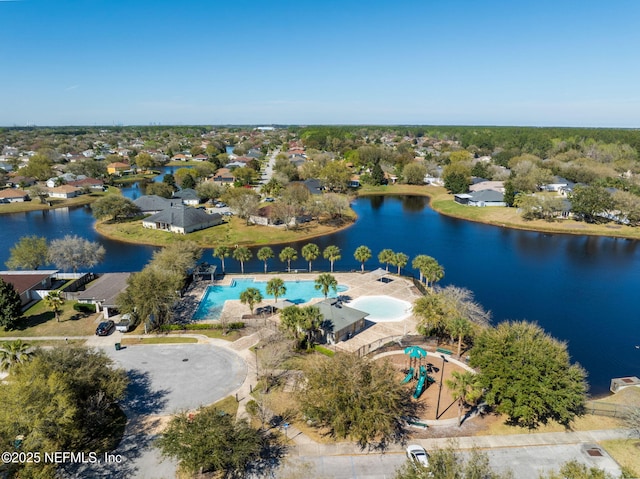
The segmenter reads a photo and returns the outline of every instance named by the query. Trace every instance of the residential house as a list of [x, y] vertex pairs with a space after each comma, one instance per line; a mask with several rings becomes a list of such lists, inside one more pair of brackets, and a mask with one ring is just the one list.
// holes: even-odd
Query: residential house
[[493, 190], [483, 190], [481, 191], [454, 195], [454, 201], [460, 204], [479, 207], [496, 206], [506, 206], [504, 199], [504, 194], [501, 192]]
[[222, 215], [216, 213], [212, 214], [208, 214], [201, 209], [191, 207], [180, 204], [163, 210], [149, 217], [145, 218], [142, 222], [143, 227], [171, 232], [171, 233], [186, 234], [218, 225], [223, 222]]
[[309, 191], [313, 195], [321, 195], [324, 189], [323, 185], [319, 179], [312, 178], [299, 182], [293, 182], [296, 183], [302, 183]]
[[59, 270], [34, 270], [32, 271], [0, 271], [0, 278], [7, 283], [11, 284], [19, 295], [23, 306], [32, 301], [41, 299], [45, 294], [38, 292], [44, 290], [50, 290], [53, 282]]
[[62, 184], [68, 184], [73, 181], [85, 179], [88, 178], [84, 175], [75, 175], [71, 173], [65, 173], [56, 177], [49, 178], [46, 182], [46, 187], [53, 188]]
[[234, 176], [231, 173], [230, 169], [226, 168], [221, 168], [217, 170], [212, 179], [212, 181], [222, 183], [233, 183], [235, 180]]
[[11, 189], [0, 190], [0, 203], [9, 203], [24, 202], [29, 200], [28, 192], [20, 189], [13, 189], [9, 188]]
[[79, 303], [92, 304], [96, 305], [96, 312], [103, 312], [105, 320], [117, 312], [116, 297], [127, 288], [127, 281], [131, 273], [105, 273], [93, 282], [83, 291], [77, 293], [76, 298]]
[[82, 189], [71, 185], [67, 184], [52, 188], [49, 188], [49, 197], [54, 198], [60, 198], [67, 199], [76, 197], [82, 194]]
[[183, 201], [176, 199], [169, 199], [154, 195], [145, 195], [134, 200], [134, 204], [145, 214], [155, 214], [163, 210], [176, 206], [181, 205]]
[[200, 199], [197, 194], [195, 190], [191, 188], [185, 188], [173, 193], [173, 197], [181, 200], [183, 204], [191, 206], [196, 206], [200, 204]]
[[544, 185], [540, 188], [543, 191], [557, 192], [562, 195], [565, 196], [572, 191], [576, 184], [562, 177], [558, 176], [554, 176], [553, 180], [549, 183]]
[[198, 154], [192, 158], [192, 160], [197, 161], [208, 161], [208, 156], [204, 154]]
[[107, 165], [107, 171], [109, 174], [116, 175], [121, 175], [131, 169], [131, 165], [127, 163], [121, 162], [114, 162]]
[[70, 181], [66, 184], [80, 188], [87, 188], [93, 190], [100, 190], [100, 191], [104, 189], [104, 183], [101, 179], [87, 178], [77, 179], [73, 181]]
[[472, 192], [477, 192], [485, 190], [492, 190], [499, 191], [503, 193], [505, 192], [504, 185], [504, 181], [492, 181], [486, 180], [484, 181], [478, 182], [474, 184], [470, 185], [469, 190]]
[[321, 328], [325, 336], [326, 342], [332, 344], [349, 339], [360, 331], [365, 328], [365, 319], [368, 313], [346, 306], [338, 298], [329, 298], [314, 304], [314, 306], [318, 307], [323, 317]]
[[360, 175], [353, 175], [350, 180], [348, 186], [352, 188], [358, 188], [361, 186], [360, 181]]

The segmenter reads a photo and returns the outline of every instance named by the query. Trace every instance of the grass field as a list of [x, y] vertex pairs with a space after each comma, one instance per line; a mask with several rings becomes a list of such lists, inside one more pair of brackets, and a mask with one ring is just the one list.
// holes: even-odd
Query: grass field
[[93, 335], [97, 326], [98, 314], [87, 314], [73, 310], [74, 301], [68, 301], [63, 305], [63, 309], [60, 315], [60, 322], [56, 321], [54, 313], [47, 309], [43, 302], [39, 301], [24, 313], [24, 321], [18, 324], [18, 328], [10, 331], [0, 330], [0, 338], [15, 336], [26, 337], [49, 336], [63, 336], [68, 337]]

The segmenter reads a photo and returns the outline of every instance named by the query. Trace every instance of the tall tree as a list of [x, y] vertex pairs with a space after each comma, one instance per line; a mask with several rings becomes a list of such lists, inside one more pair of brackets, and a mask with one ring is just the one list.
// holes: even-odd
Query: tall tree
[[438, 263], [436, 259], [429, 256], [426, 257], [425, 262], [420, 271], [425, 278], [427, 285], [433, 288], [434, 283], [440, 281], [444, 276], [444, 268]]
[[293, 247], [288, 246], [283, 248], [279, 254], [279, 258], [281, 262], [287, 262], [287, 271], [290, 272], [291, 270], [291, 261], [294, 261], [298, 259], [297, 252]]
[[612, 196], [604, 187], [596, 186], [576, 186], [574, 190], [569, 196], [572, 207], [572, 211], [575, 217], [590, 223], [605, 221], [604, 215], [610, 212], [614, 207], [614, 201]]
[[105, 250], [103, 246], [96, 242], [92, 242], [76, 235], [66, 235], [63, 239], [51, 240], [49, 247], [49, 257], [50, 261], [63, 270], [71, 269], [75, 274], [80, 267], [91, 267], [103, 260], [105, 254]]
[[455, 370], [452, 374], [452, 379], [448, 379], [444, 382], [450, 391], [454, 400], [458, 402], [458, 425], [462, 426], [462, 416], [463, 406], [467, 404], [473, 404], [477, 402], [481, 396], [482, 392], [482, 388], [477, 375], [470, 371], [459, 372]]
[[416, 407], [412, 402], [409, 389], [403, 387], [396, 379], [392, 366], [387, 362], [374, 361], [354, 355], [338, 353], [332, 358], [320, 357], [312, 358], [305, 368], [305, 383], [300, 395], [301, 408], [304, 414], [319, 426], [328, 428], [332, 436], [339, 438], [350, 438], [363, 447], [370, 443], [385, 443], [398, 440], [405, 435], [403, 417], [414, 417]]
[[334, 270], [334, 265], [335, 261], [341, 260], [341, 252], [338, 246], [333, 245], [329, 245], [324, 249], [323, 254], [324, 258], [330, 261], [330, 270], [333, 274]]
[[428, 261], [429, 256], [423, 254], [415, 257], [412, 262], [411, 265], [413, 269], [417, 269], [419, 272], [419, 281], [422, 282]]
[[166, 271], [151, 267], [145, 267], [141, 272], [131, 274], [127, 280], [127, 289], [116, 298], [118, 309], [125, 311], [136, 311], [138, 316], [144, 321], [149, 321], [151, 328], [156, 329], [172, 320], [172, 308], [178, 297], [176, 285], [181, 284], [182, 278], [172, 271]]
[[0, 277], [0, 324], [4, 329], [6, 331], [13, 329], [22, 318], [21, 299], [19, 294], [11, 283], [6, 282]]
[[241, 246], [236, 248], [235, 248], [232, 254], [233, 258], [240, 262], [241, 266], [241, 271], [244, 275], [244, 263], [252, 258], [252, 252], [246, 247]]
[[365, 245], [362, 245], [355, 249], [354, 258], [361, 263], [361, 272], [364, 273], [364, 268], [365, 262], [371, 258], [372, 254], [371, 250]]
[[397, 252], [396, 254], [395, 252], [393, 264], [397, 267], [397, 274], [400, 275], [401, 271], [402, 268], [407, 265], [409, 259], [407, 255], [401, 252]]
[[47, 295], [43, 297], [43, 301], [47, 308], [51, 310], [54, 314], [57, 322], [61, 321], [60, 320], [59, 315], [63, 308], [65, 301], [65, 299], [61, 290], [51, 290]]
[[[26, 453], [37, 453], [41, 456], [52, 451], [103, 451], [121, 413], [117, 407], [117, 402], [123, 399], [127, 383], [127, 376], [125, 371], [116, 367], [103, 351], [66, 345], [65, 346], [38, 350], [32, 359], [12, 369], [11, 379], [0, 388], [0, 438], [14, 438], [19, 435], [24, 437], [19, 450]], [[40, 462], [19, 465], [18, 477], [60, 477], [56, 471], [57, 465]]]
[[395, 255], [395, 253], [390, 249], [383, 249], [378, 255], [378, 261], [383, 264], [385, 264], [386, 270], [387, 272], [389, 269], [389, 264], [393, 263]]
[[321, 273], [315, 280], [315, 289], [320, 290], [326, 299], [328, 296], [330, 290], [333, 290], [335, 294], [337, 290], [338, 283], [336, 279], [332, 274], [326, 273]]
[[447, 322], [446, 328], [449, 333], [453, 339], [457, 340], [457, 355], [460, 356], [461, 352], [462, 342], [463, 338], [468, 335], [473, 331], [472, 325], [470, 321], [463, 317], [457, 316]]
[[260, 303], [263, 299], [261, 292], [256, 288], [250, 287], [240, 293], [240, 297], [239, 298], [242, 304], [247, 304], [250, 310], [250, 314], [253, 314], [253, 310], [255, 305]]
[[157, 443], [163, 455], [175, 458], [179, 461], [182, 469], [193, 475], [200, 473], [216, 473], [216, 477], [247, 477], [249, 467], [261, 461], [263, 447], [267, 451], [269, 443], [273, 441], [273, 437], [252, 428], [245, 419], [236, 420], [236, 418], [214, 408], [208, 407], [197, 410], [195, 414], [179, 413], [173, 417], [159, 439]]
[[535, 324], [524, 322], [502, 322], [495, 328], [488, 328], [477, 337], [470, 354], [470, 364], [481, 371], [479, 375], [481, 383], [486, 391], [486, 400], [489, 405], [495, 406], [497, 411], [507, 415], [512, 424], [532, 429], [551, 420], [567, 425], [583, 410], [586, 392], [585, 372], [579, 365], [571, 364], [566, 345], [551, 337]]
[[227, 246], [222, 246], [215, 248], [214, 252], [214, 256], [220, 259], [221, 261], [222, 271], [224, 275], [225, 272], [225, 258], [230, 256], [231, 254], [231, 249]]
[[303, 246], [301, 250], [302, 255], [305, 260], [308, 261], [308, 269], [310, 273], [312, 269], [312, 262], [320, 256], [320, 249], [315, 243], [310, 243]]
[[267, 246], [264, 246], [259, 249], [257, 253], [257, 258], [262, 261], [263, 261], [264, 265], [264, 272], [266, 275], [267, 271], [267, 264], [268, 260], [273, 258], [274, 254], [273, 249]]
[[266, 288], [266, 293], [274, 296], [274, 302], [277, 302], [278, 298], [286, 294], [286, 287], [284, 282], [281, 278], [275, 277], [267, 281]]
[[109, 218], [114, 222], [120, 219], [129, 218], [140, 213], [140, 208], [129, 199], [119, 195], [114, 194], [110, 194], [100, 198], [93, 203], [91, 207], [94, 217], [98, 219]]
[[17, 269], [36, 270], [41, 266], [47, 264], [48, 260], [48, 246], [45, 238], [33, 235], [21, 237], [17, 243], [10, 249], [10, 255], [9, 260], [4, 264], [10, 269]]
[[317, 306], [309, 305], [300, 309], [300, 314], [299, 318], [300, 322], [300, 327], [305, 335], [305, 343], [307, 350], [312, 349], [316, 340], [316, 336], [319, 331], [323, 320], [323, 316]]

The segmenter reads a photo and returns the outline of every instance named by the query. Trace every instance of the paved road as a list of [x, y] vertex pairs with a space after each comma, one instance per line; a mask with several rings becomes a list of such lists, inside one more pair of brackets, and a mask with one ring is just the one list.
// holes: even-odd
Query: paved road
[[[488, 457], [491, 465], [496, 471], [503, 472], [511, 470], [515, 479], [538, 479], [541, 474], [556, 470], [564, 463], [571, 460], [576, 460], [588, 466], [603, 469], [615, 477], [619, 477], [620, 469], [616, 462], [605, 452], [601, 450], [602, 456], [590, 456], [586, 451], [595, 444], [578, 444], [546, 445], [518, 447], [503, 447], [484, 450]], [[397, 469], [405, 462], [406, 457], [402, 451], [383, 454], [320, 456], [297, 456], [289, 459], [281, 469], [275, 473], [275, 477], [292, 477], [304, 470], [304, 477], [344, 479], [386, 479], [393, 478]], [[446, 440], [441, 439], [442, 446], [446, 446]], [[466, 451], [461, 454], [466, 457], [470, 452]]]

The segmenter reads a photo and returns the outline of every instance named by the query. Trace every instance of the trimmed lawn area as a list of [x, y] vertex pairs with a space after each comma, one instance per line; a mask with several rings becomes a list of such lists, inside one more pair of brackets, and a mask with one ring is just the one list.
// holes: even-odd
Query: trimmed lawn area
[[168, 336], [163, 336], [161, 337], [130, 338], [125, 337], [121, 340], [121, 344], [127, 346], [143, 345], [154, 344], [164, 344], [187, 343], [196, 343], [198, 342], [197, 338], [186, 337]]
[[[68, 339], [67, 341], [63, 340], [34, 340], [28, 339], [23, 341], [33, 347], [49, 347], [72, 346], [81, 346], [85, 345], [86, 341], [85, 339]], [[0, 341], [0, 347], [3, 345], [8, 344], [8, 342]]]
[[[5, 213], [12, 213], [42, 210], [51, 210], [57, 208], [77, 206], [89, 204], [101, 197], [110, 193], [111, 191], [104, 192], [100, 191], [82, 195], [77, 197], [68, 199], [56, 198], [49, 198], [48, 200], [51, 204], [51, 206], [45, 203], [41, 203], [37, 198], [27, 202], [4, 204], [0, 205], [0, 214]], [[109, 187], [114, 191], [120, 191], [116, 188]]]
[[[568, 431], [561, 424], [553, 422], [541, 426], [537, 429], [530, 431], [526, 429], [505, 424], [506, 416], [495, 415], [489, 422], [488, 428], [478, 431], [476, 435], [498, 435], [521, 434], [531, 432], [538, 433], [561, 432]], [[619, 419], [604, 416], [600, 416], [588, 414], [577, 418], [571, 425], [569, 430], [574, 431], [582, 431], [606, 429], [614, 429], [624, 427], [623, 422]]]
[[54, 313], [47, 309], [43, 301], [39, 301], [24, 313], [24, 319], [15, 330], [8, 331], [0, 330], [0, 338], [14, 336], [25, 337], [48, 336], [63, 336], [67, 337], [80, 336], [89, 336], [95, 334], [95, 330], [98, 324], [97, 320], [99, 315], [95, 313], [88, 315], [84, 313], [73, 310], [74, 301], [66, 301], [60, 314], [60, 322], [56, 321]]

